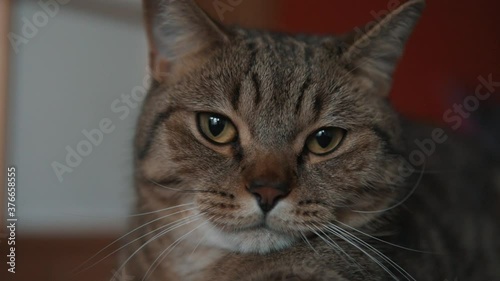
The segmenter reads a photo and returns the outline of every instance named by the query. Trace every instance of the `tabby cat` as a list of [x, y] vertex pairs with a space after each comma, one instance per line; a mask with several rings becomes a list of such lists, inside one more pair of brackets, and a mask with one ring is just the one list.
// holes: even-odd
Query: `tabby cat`
[[[388, 101], [391, 78], [404, 46], [424, 7], [424, 0], [408, 0], [377, 23], [343, 36], [293, 35], [223, 26], [210, 18], [193, 1], [169, 0], [165, 1], [145, 1], [146, 26], [149, 37], [151, 66], [154, 78], [139, 121], [135, 145], [137, 207], [126, 249], [117, 269], [125, 280], [174, 281], [375, 280], [500, 280], [499, 165], [494, 159], [481, 158], [483, 151], [472, 143], [454, 139], [444, 131], [415, 125], [399, 117]], [[414, 141], [422, 136], [434, 137], [434, 152], [417, 164], [408, 157], [415, 150]]]

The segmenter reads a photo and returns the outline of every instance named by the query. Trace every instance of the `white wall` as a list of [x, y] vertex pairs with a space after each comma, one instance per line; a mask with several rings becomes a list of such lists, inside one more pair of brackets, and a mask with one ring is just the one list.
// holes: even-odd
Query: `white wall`
[[[36, 32], [35, 36], [20, 46], [18, 54], [13, 51], [10, 90], [10, 103], [7, 165], [16, 165], [18, 172], [18, 225], [20, 233], [62, 233], [79, 234], [91, 232], [118, 231], [123, 227], [128, 208], [133, 201], [132, 178], [132, 143], [135, 123], [139, 108], [131, 109], [131, 114], [122, 121], [111, 109], [111, 103], [122, 94], [130, 95], [133, 88], [141, 85], [146, 72], [146, 42], [142, 31], [140, 0], [93, 1], [85, 0], [74, 0], [60, 7], [60, 11]], [[74, 150], [79, 142], [86, 139], [81, 130], [97, 129], [102, 118], [109, 118], [116, 128], [113, 132], [105, 135], [101, 144], [93, 147], [93, 151], [70, 173], [63, 174], [63, 182], [59, 181], [51, 165], [55, 161], [65, 165], [66, 148], [69, 144]], [[23, 36], [23, 18], [32, 19], [33, 15], [42, 10], [37, 1], [15, 0], [14, 4], [12, 33]], [[103, 9], [96, 10], [102, 5]]]

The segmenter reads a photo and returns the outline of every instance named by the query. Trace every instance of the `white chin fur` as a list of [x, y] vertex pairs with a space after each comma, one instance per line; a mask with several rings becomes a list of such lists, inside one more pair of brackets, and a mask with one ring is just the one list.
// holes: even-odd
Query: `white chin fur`
[[212, 226], [207, 225], [200, 230], [206, 235], [206, 244], [235, 252], [246, 253], [255, 253], [264, 254], [286, 248], [292, 245], [296, 240], [296, 238], [286, 235], [274, 232], [270, 230], [262, 228], [249, 230], [236, 233], [231, 233], [223, 232]]

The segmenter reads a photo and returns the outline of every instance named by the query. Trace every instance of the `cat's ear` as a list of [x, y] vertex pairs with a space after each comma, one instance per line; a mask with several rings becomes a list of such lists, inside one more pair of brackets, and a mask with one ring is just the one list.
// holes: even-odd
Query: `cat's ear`
[[418, 20], [425, 6], [425, 0], [411, 0], [401, 5], [393, 10], [377, 22], [373, 22], [367, 25], [362, 29], [358, 28], [349, 34], [345, 39], [347, 47], [343, 53], [342, 58], [345, 64], [349, 66], [351, 71], [357, 74], [364, 83], [368, 83], [368, 87], [376, 90], [381, 96], [388, 96], [392, 83], [392, 76], [395, 68], [403, 52], [405, 44]]
[[210, 51], [218, 45], [222, 44], [228, 40], [227, 33], [214, 21], [192, 0], [143, 0], [144, 15], [149, 45], [149, 62], [153, 77], [158, 81], [162, 81], [167, 79], [167, 77], [174, 76], [192, 66], [200, 63], [200, 60], [207, 56]]

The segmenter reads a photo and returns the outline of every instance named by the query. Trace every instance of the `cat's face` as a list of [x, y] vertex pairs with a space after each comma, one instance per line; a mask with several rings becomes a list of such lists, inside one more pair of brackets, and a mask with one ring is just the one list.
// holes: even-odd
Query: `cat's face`
[[193, 213], [201, 214], [208, 243], [240, 252], [265, 252], [286, 247], [302, 237], [323, 229], [327, 223], [338, 221], [357, 226], [373, 219], [376, 213], [362, 213], [386, 208], [398, 193], [394, 183], [399, 163], [394, 151], [399, 145], [397, 119], [384, 95], [377, 86], [378, 81], [359, 71], [357, 64], [341, 59], [346, 42], [332, 38], [297, 38], [281, 35], [233, 30], [227, 33], [223, 43], [213, 44], [208, 52], [175, 65], [177, 73], [157, 83], [150, 92], [139, 124], [137, 142], [139, 183], [154, 189], [173, 204], [194, 203]]

